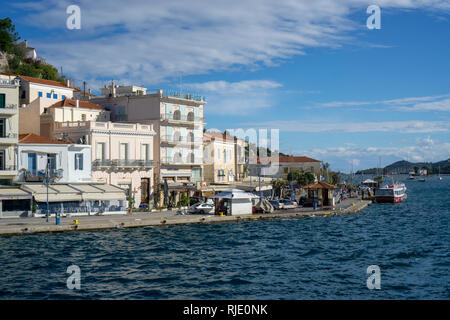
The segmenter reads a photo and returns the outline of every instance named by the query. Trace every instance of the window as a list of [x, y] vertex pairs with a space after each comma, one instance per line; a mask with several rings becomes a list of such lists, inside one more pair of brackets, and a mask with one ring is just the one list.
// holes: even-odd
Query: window
[[82, 120], [82, 121], [86, 121], [86, 114], [82, 114], [82, 118], [81, 116]]
[[226, 164], [227, 161], [227, 156], [226, 149], [224, 149], [223, 152], [223, 159]]
[[6, 137], [6, 120], [5, 118], [1, 118], [0, 121], [0, 136], [2, 137]]
[[38, 97], [41, 97], [39, 98], [43, 97], [43, 92], [39, 91], [38, 93]]
[[36, 153], [28, 153], [28, 170], [32, 175], [36, 175], [37, 165], [37, 160]]
[[52, 170], [56, 170], [56, 155], [54, 154], [50, 155], [48, 157], [49, 170], [51, 171]]
[[53, 99], [58, 99], [58, 96], [55, 92], [53, 95]]
[[5, 150], [0, 150], [0, 170], [5, 170]]
[[76, 153], [74, 158], [75, 160], [75, 170], [83, 170], [83, 154], [81, 153]]
[[22, 90], [21, 99], [25, 99], [26, 97], [26, 91], [24, 90], [23, 92]]
[[51, 98], [51, 94], [49, 91], [46, 95], [47, 98]]
[[96, 152], [96, 159], [99, 160], [104, 160], [105, 150], [105, 143], [97, 143]]
[[0, 94], [0, 108], [5, 108], [6, 104], [6, 98], [5, 94]]
[[120, 143], [119, 155], [121, 160], [127, 160], [128, 158], [128, 143]]
[[141, 160], [143, 160], [148, 161], [149, 159], [149, 145], [147, 144], [142, 144], [141, 147]]

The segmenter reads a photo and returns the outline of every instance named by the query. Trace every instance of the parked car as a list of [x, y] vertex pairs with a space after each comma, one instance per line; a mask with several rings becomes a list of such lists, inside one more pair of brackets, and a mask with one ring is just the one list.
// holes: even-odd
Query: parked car
[[297, 206], [299, 205], [295, 204], [290, 200], [282, 199], [284, 200], [279, 200], [281, 201], [279, 202], [283, 204], [283, 209], [291, 209], [299, 207]]
[[270, 200], [269, 202], [271, 203], [275, 210], [283, 209], [283, 204], [276, 200]]
[[200, 203], [193, 205], [188, 211], [189, 213], [198, 214], [214, 214], [215, 208], [215, 206], [207, 203]]
[[141, 208], [148, 209], [149, 207], [148, 203], [146, 203], [142, 202], [141, 204], [140, 202], [139, 208]]

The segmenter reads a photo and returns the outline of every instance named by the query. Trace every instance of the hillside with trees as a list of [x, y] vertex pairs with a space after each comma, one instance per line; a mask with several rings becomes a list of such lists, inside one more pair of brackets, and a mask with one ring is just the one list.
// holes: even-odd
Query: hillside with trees
[[2, 60], [0, 64], [0, 72], [16, 74], [49, 80], [59, 81], [59, 82], [64, 83], [64, 77], [60, 76], [57, 69], [50, 64], [46, 63], [45, 59], [39, 57], [36, 59], [26, 58], [26, 48], [24, 44], [20, 42], [21, 38], [15, 28], [14, 24], [10, 18], [6, 18], [4, 19], [0, 19], [0, 60]]

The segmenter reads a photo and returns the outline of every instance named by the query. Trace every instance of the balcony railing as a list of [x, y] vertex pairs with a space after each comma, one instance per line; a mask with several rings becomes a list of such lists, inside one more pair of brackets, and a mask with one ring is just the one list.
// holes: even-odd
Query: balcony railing
[[110, 167], [124, 167], [122, 168], [128, 167], [139, 168], [139, 167], [143, 168], [154, 167], [154, 161], [152, 160], [129, 160], [116, 159], [112, 160], [96, 160], [92, 163], [94, 168]]
[[195, 159], [192, 161], [187, 159], [177, 158], [163, 157], [161, 158], [161, 162], [162, 164], [171, 165], [200, 165], [203, 163], [199, 160], [201, 159]]
[[[46, 177], [46, 173], [45, 170], [40, 170], [35, 173], [33, 173], [29, 171], [25, 171], [24, 174], [24, 180], [27, 182], [41, 182], [45, 181]], [[60, 179], [62, 177], [63, 173], [62, 169], [50, 169], [48, 175], [50, 180]]]
[[14, 165], [0, 165], [0, 171], [13, 171], [17, 170], [16, 166]]
[[180, 136], [177, 137], [173, 135], [162, 135], [161, 137], [161, 141], [164, 142], [174, 144], [180, 143], [181, 144], [188, 144], [201, 143], [203, 142], [202, 138], [194, 137], [195, 138], [190, 137], [186, 137]]
[[198, 122], [202, 122], [203, 120], [203, 118], [202, 117], [198, 117], [185, 115], [176, 115], [173, 113], [165, 113], [161, 114], [161, 119], [164, 120], [180, 122], [189, 122], [193, 123]]
[[5, 134], [0, 134], [0, 138], [7, 139], [9, 138], [10, 139], [18, 138], [18, 134], [14, 133], [7, 133]]
[[0, 79], [0, 85], [11, 86], [19, 86], [20, 84], [19, 80], [15, 79]]

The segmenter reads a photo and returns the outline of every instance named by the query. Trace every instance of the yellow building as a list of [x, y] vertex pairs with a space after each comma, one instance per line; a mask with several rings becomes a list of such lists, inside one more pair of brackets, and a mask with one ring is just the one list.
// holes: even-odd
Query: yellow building
[[236, 181], [236, 166], [235, 147], [236, 149], [235, 137], [220, 133], [214, 132], [206, 132], [203, 134], [204, 148], [203, 162], [204, 170], [204, 179], [206, 183], [221, 184], [229, 184]]

